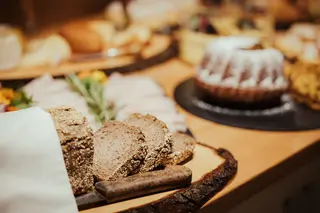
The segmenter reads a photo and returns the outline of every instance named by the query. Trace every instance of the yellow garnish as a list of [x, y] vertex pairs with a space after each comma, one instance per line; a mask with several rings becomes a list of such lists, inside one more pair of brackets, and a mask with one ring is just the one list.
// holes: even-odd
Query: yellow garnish
[[101, 71], [97, 70], [95, 71], [93, 71], [92, 78], [98, 81], [103, 83], [107, 81], [107, 77], [105, 73]]
[[11, 89], [6, 88], [2, 88], [1, 90], [0, 88], [0, 94], [7, 99], [11, 100], [13, 99], [15, 95], [13, 90]]
[[8, 105], [12, 102], [8, 99], [0, 92], [0, 104], [3, 104]]
[[107, 75], [103, 72], [99, 70], [88, 71], [86, 70], [87, 71], [82, 71], [77, 74], [78, 78], [82, 80], [83, 79], [87, 78], [91, 78], [99, 82], [103, 83], [107, 81]]

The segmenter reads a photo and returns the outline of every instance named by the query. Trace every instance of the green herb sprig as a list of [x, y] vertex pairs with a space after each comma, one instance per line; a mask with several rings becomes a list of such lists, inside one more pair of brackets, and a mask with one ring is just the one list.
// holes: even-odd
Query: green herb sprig
[[97, 121], [103, 124], [105, 121], [110, 120], [114, 120], [115, 118], [115, 113], [111, 104], [110, 104], [104, 99], [103, 90], [103, 84], [100, 82], [92, 78], [88, 77], [84, 79], [80, 79], [74, 74], [70, 74], [65, 76], [67, 81], [72, 88], [82, 96], [86, 101], [91, 111], [95, 116]]
[[25, 109], [33, 106], [34, 102], [31, 96], [30, 97], [21, 89], [17, 91], [16, 90], [13, 100], [12, 100], [10, 105], [16, 107], [20, 109]]

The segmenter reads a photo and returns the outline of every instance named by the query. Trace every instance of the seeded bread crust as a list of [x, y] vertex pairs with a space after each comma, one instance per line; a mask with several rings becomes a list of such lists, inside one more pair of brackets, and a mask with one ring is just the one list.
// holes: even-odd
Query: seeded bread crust
[[193, 153], [195, 146], [196, 142], [194, 138], [186, 134], [182, 133], [174, 133], [173, 136], [174, 139], [172, 149], [172, 153], [169, 154], [165, 162], [166, 165], [176, 165], [181, 163], [186, 160], [193, 155]]
[[86, 118], [79, 113], [74, 109], [70, 107], [61, 107], [48, 109], [48, 111], [51, 115], [55, 124], [56, 130], [58, 134], [60, 141], [65, 164], [69, 178], [70, 183], [74, 194], [77, 195], [89, 192], [93, 189], [94, 179], [93, 180], [92, 170], [94, 149], [93, 142], [93, 136], [92, 131], [88, 124]]
[[[138, 168], [145, 158], [147, 154], [147, 146], [145, 141], [145, 137], [139, 128], [125, 124], [121, 122], [117, 121], [109, 121], [99, 130], [94, 134], [95, 151], [94, 160], [93, 172], [96, 178], [101, 181], [103, 180], [112, 181], [116, 180], [120, 178], [125, 177], [131, 174]], [[111, 150], [112, 145], [113, 149]]]
[[[134, 173], [140, 173], [147, 172], [153, 170], [159, 166], [163, 165], [168, 156], [172, 151], [172, 147], [173, 139], [172, 135], [167, 127], [165, 123], [159, 120], [155, 117], [151, 115], [132, 114], [129, 118], [124, 121], [129, 124], [140, 128], [146, 137], [146, 141], [148, 146], [148, 151], [147, 155], [144, 160], [144, 161], [140, 166]], [[154, 134], [158, 134], [159, 136], [155, 142]], [[156, 125], [160, 130], [153, 129]]]

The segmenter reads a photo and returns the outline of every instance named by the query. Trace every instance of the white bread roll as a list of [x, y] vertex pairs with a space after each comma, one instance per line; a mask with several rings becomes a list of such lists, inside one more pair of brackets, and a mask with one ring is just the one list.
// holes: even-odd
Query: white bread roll
[[20, 63], [22, 55], [23, 49], [22, 44], [21, 33], [17, 30], [11, 27], [4, 25], [0, 25], [0, 70], [5, 70], [10, 69], [16, 67]]
[[57, 65], [66, 60], [70, 58], [71, 54], [71, 49], [68, 43], [65, 39], [58, 35], [52, 35], [45, 38], [37, 39], [30, 41], [27, 45], [27, 49], [25, 55], [24, 55], [21, 63], [21, 67], [29, 67], [34, 66], [49, 65], [53, 66]]

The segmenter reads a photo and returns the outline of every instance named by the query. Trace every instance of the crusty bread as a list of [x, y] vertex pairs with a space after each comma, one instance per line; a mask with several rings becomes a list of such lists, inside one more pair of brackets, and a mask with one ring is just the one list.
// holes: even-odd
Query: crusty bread
[[88, 124], [86, 118], [79, 113], [74, 109], [70, 107], [59, 107], [57, 108], [48, 109], [48, 111], [52, 116], [60, 141], [61, 145], [65, 163], [69, 178], [73, 191], [75, 195], [86, 193], [92, 190], [94, 182], [92, 173], [93, 155], [94, 154], [93, 137], [92, 131]]
[[172, 147], [172, 153], [169, 154], [165, 162], [166, 165], [176, 165], [184, 161], [190, 157], [192, 156], [195, 146], [196, 142], [194, 138], [188, 135], [181, 133], [177, 133], [173, 134], [173, 136], [174, 139]]
[[68, 42], [72, 48], [73, 52], [82, 53], [92, 53], [99, 52], [103, 50], [104, 43], [103, 39], [97, 31], [96, 31], [92, 28], [90, 28], [89, 22], [83, 21], [79, 22], [71, 22], [66, 24], [61, 27], [60, 31], [60, 35], [64, 37]]
[[107, 49], [112, 48], [126, 48], [131, 46], [131, 44], [139, 45], [140, 46], [146, 44], [151, 38], [152, 34], [149, 28], [143, 26], [137, 25], [133, 25], [128, 28], [124, 31], [117, 32], [114, 24], [108, 21], [102, 20], [82, 20], [68, 23], [64, 25], [60, 28], [60, 34], [68, 41], [74, 52], [81, 53], [91, 53], [100, 52]]
[[147, 154], [147, 146], [145, 141], [145, 137], [139, 128], [122, 123], [118, 121], [110, 121], [105, 123], [103, 127], [94, 134], [94, 143], [95, 147], [94, 160], [93, 172], [98, 180], [110, 180], [110, 181], [130, 175], [135, 170], [138, 168], [145, 158]]
[[146, 157], [144, 161], [141, 165], [136, 171], [138, 173], [146, 172], [150, 171], [163, 164], [165, 160], [172, 151], [172, 142], [173, 140], [172, 135], [169, 131], [166, 125], [155, 117], [150, 115], [132, 114], [129, 118], [124, 121], [129, 124], [140, 128], [145, 136], [148, 148], [148, 152]]

